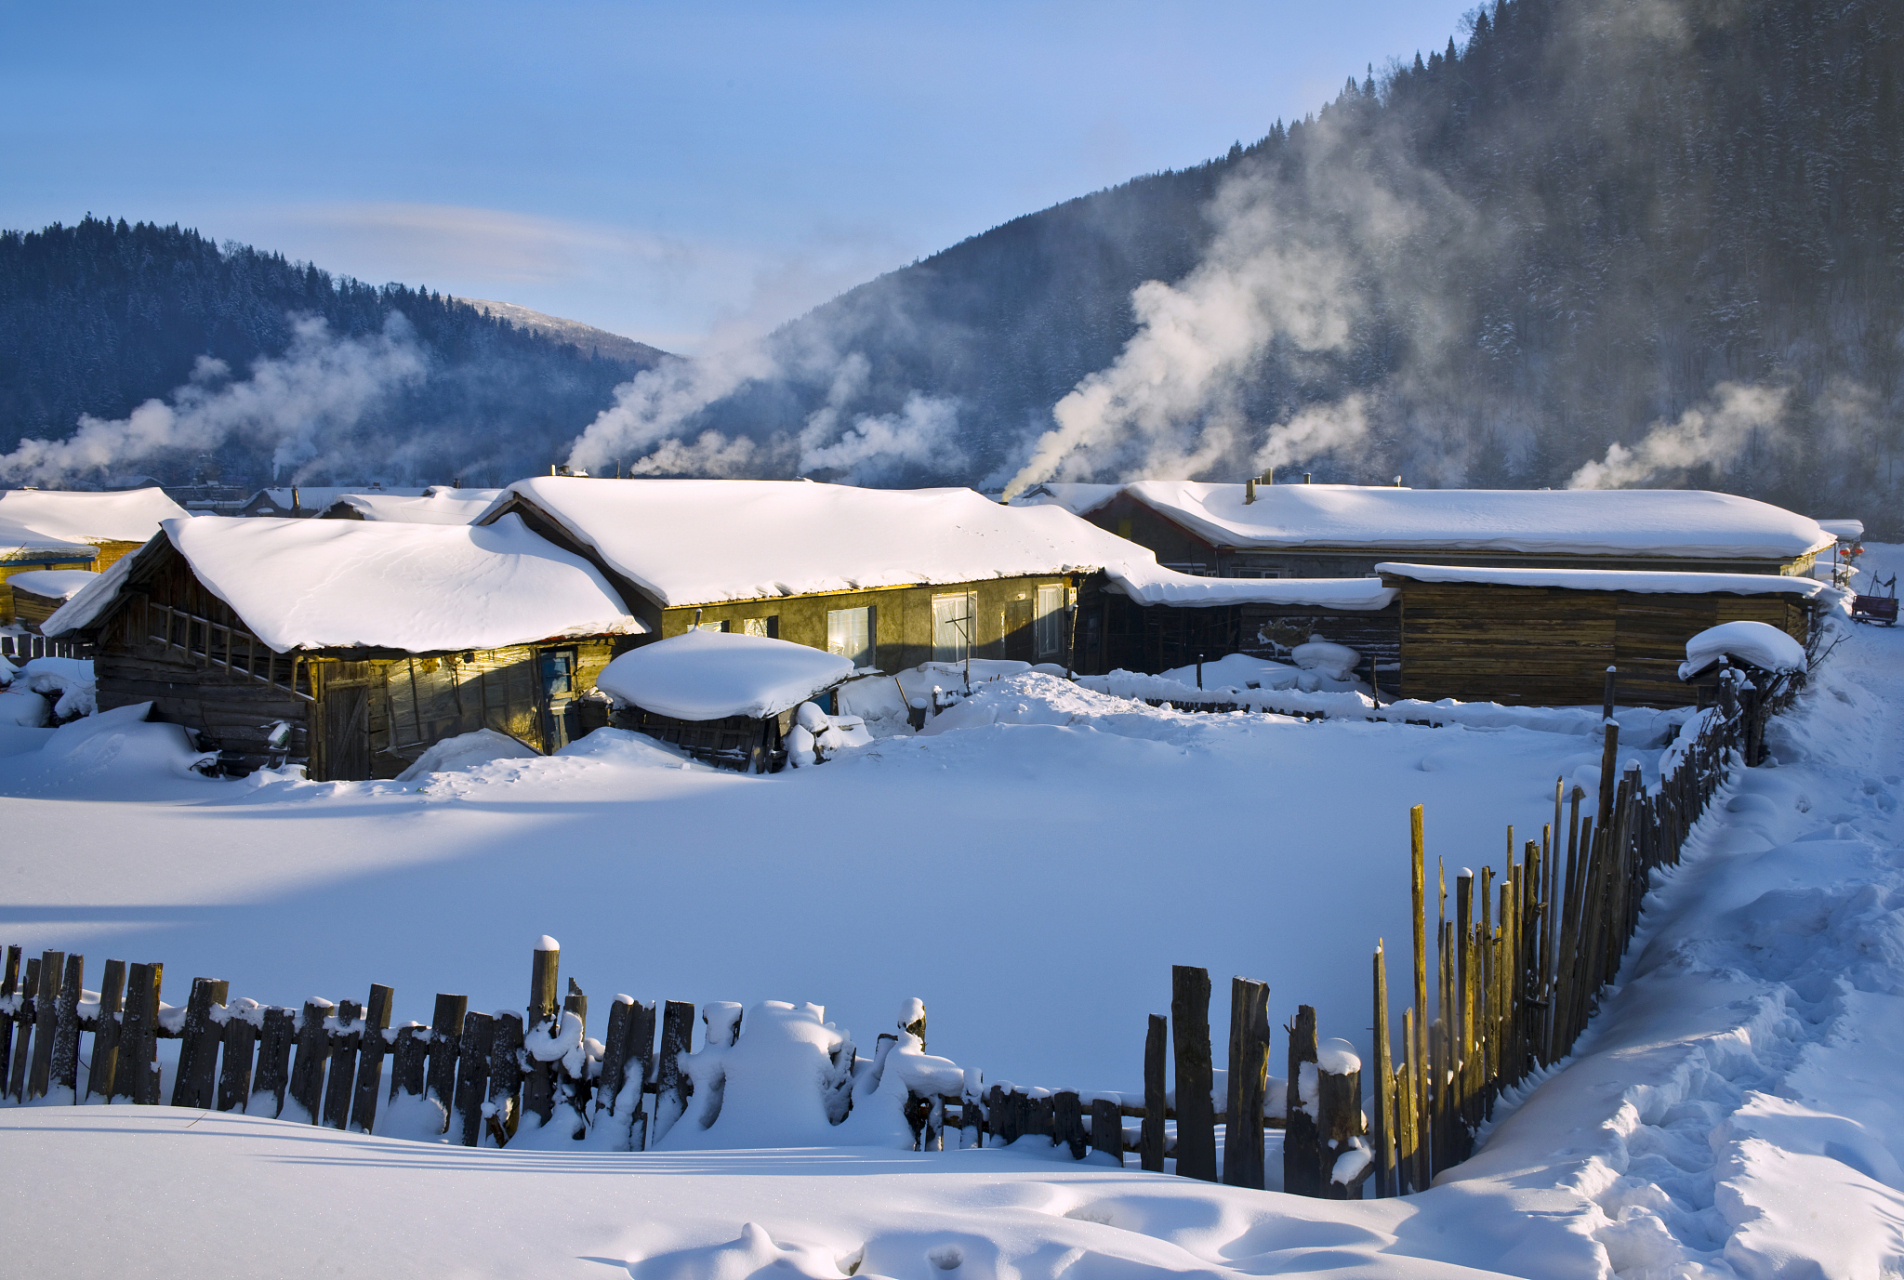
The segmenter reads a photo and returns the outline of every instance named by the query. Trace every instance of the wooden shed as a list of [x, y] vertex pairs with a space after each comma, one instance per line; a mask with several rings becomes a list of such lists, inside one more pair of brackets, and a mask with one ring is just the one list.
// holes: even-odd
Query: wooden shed
[[141, 489], [104, 492], [30, 489], [0, 490], [0, 524], [18, 525], [50, 539], [92, 547], [92, 564], [78, 565], [102, 571], [150, 540], [165, 520], [186, 517], [189, 513], [156, 486]]
[[1699, 695], [1678, 678], [1688, 639], [1719, 623], [1748, 620], [1769, 623], [1804, 644], [1809, 640], [1817, 609], [1834, 595], [1830, 587], [1809, 579], [1784, 576], [1455, 567], [1383, 562], [1379, 567], [1384, 582], [1400, 591], [1401, 661], [1400, 692], [1404, 697], [1544, 705], [1599, 704], [1607, 666], [1617, 667], [1617, 701], [1629, 705], [1668, 706], [1692, 704]]
[[86, 569], [54, 569], [18, 572], [6, 580], [12, 592], [15, 625], [29, 632], [39, 632], [43, 623], [67, 601], [72, 598], [99, 576]]
[[17, 576], [46, 572], [91, 570], [98, 552], [90, 545], [56, 539], [19, 526], [0, 521], [0, 627], [15, 624], [17, 620], [17, 605], [12, 581]]
[[1223, 577], [1354, 577], [1371, 573], [1383, 561], [1509, 568], [1555, 568], [1797, 575], [1808, 573], [1817, 554], [1834, 546], [1834, 538], [1812, 519], [1756, 500], [1716, 492], [1667, 490], [1471, 490], [1299, 484], [1231, 484], [1154, 480], [1119, 486], [1053, 483], [1034, 487], [1015, 502], [1059, 504], [1099, 526], [1153, 550], [1159, 563], [1185, 573]]
[[565, 744], [572, 732], [576, 702], [621, 645], [644, 628], [592, 566], [508, 520], [481, 530], [460, 526], [199, 517], [167, 521], [160, 536], [115, 566], [43, 624], [47, 634], [84, 636], [93, 643], [101, 708], [151, 701], [154, 717], [189, 727], [234, 770], [303, 759], [316, 781], [394, 777], [440, 740], [487, 726], [545, 752]]

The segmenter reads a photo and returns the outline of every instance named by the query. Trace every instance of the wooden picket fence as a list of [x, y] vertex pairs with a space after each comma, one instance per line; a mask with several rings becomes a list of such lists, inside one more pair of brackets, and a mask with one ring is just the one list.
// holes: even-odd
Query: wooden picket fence
[[64, 639], [49, 638], [36, 632], [0, 633], [0, 656], [18, 664], [40, 657], [59, 657], [90, 660], [94, 655], [90, 644]]
[[[465, 996], [437, 994], [431, 1023], [391, 1027], [393, 988], [373, 984], [367, 1002], [310, 999], [299, 1010], [230, 1000], [228, 981], [196, 977], [183, 1009], [161, 1003], [162, 965], [106, 961], [97, 992], [85, 989], [85, 957], [53, 951], [30, 958], [11, 945], [0, 980], [0, 1066], [6, 1099], [26, 1104], [65, 1092], [75, 1102], [159, 1104], [296, 1119], [354, 1132], [373, 1132], [379, 1107], [402, 1098], [434, 1099], [449, 1141], [506, 1146], [527, 1114], [548, 1125], [560, 1106], [574, 1109], [578, 1139], [594, 1125], [616, 1117], [636, 1152], [647, 1148], [658, 1117], [683, 1115], [694, 1086], [680, 1059], [691, 1050], [697, 1006], [670, 1000], [657, 1005], [620, 996], [611, 1004], [598, 1053], [537, 1053], [567, 1016], [580, 1023], [566, 1039], [586, 1044], [587, 998], [573, 980], [557, 1005], [558, 950], [534, 950], [527, 1011], [473, 1012]], [[1117, 1095], [982, 1084], [972, 1072], [961, 1093], [927, 1096], [909, 1091], [905, 1107], [916, 1151], [1000, 1144], [1029, 1138], [1068, 1148], [1074, 1159], [1096, 1150], [1122, 1160], [1137, 1145], [1126, 1139], [1124, 1118], [1146, 1114]], [[707, 1004], [703, 1044], [731, 1045], [740, 1030], [737, 1005]], [[869, 1061], [847, 1041], [835, 1066], [851, 1081], [856, 1067], [878, 1061], [900, 1037], [884, 1032]], [[170, 1098], [162, 1098], [157, 1041], [180, 1041]], [[901, 1030], [924, 1037], [923, 1009]]]
[[[1678, 864], [1685, 841], [1736, 762], [1757, 762], [1765, 718], [1796, 690], [1792, 681], [1767, 697], [1734, 672], [1721, 684], [1719, 705], [1698, 711], [1666, 751], [1657, 787], [1645, 787], [1637, 762], [1618, 771], [1619, 724], [1607, 718], [1597, 805], [1583, 816], [1584, 789], [1556, 782], [1554, 820], [1516, 852], [1513, 828], [1507, 828], [1507, 870], [1497, 886], [1493, 867], [1456, 877], [1451, 921], [1445, 872], [1438, 864], [1433, 921], [1428, 914], [1422, 806], [1411, 810], [1411, 882], [1414, 915], [1412, 1007], [1404, 1009], [1400, 1063], [1392, 1057], [1384, 950], [1379, 942], [1374, 954], [1373, 1183], [1377, 1196], [1396, 1195], [1427, 1188], [1436, 1174], [1464, 1160], [1502, 1093], [1568, 1056], [1620, 966], [1636, 928], [1652, 870]], [[1428, 929], [1433, 928], [1435, 959], [1428, 958]], [[1431, 982], [1438, 1016], [1429, 1021]]]

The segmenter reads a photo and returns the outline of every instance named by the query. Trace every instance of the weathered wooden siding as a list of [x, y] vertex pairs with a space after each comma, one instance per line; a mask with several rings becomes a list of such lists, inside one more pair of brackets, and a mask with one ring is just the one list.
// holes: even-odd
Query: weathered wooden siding
[[14, 591], [7, 581], [15, 574], [45, 570], [90, 570], [97, 567], [92, 559], [56, 560], [45, 557], [22, 557], [14, 560], [0, 560], [0, 626], [16, 621], [16, 604]]
[[1697, 691], [1676, 679], [1686, 641], [1699, 631], [1726, 621], [1755, 620], [1773, 624], [1804, 643], [1810, 623], [1809, 608], [1796, 596], [1609, 592], [1462, 583], [1428, 583], [1390, 579], [1401, 590], [1401, 692], [1405, 697], [1545, 705], [1597, 704], [1602, 698], [1605, 667], [1618, 666], [1618, 700], [1629, 705], [1675, 706], [1694, 703]]
[[[1021, 657], [1028, 661], [1064, 662], [1063, 652], [1039, 654], [1033, 641], [1038, 587], [1065, 587], [1075, 580], [1064, 575], [1043, 575], [928, 586], [907, 586], [864, 591], [793, 596], [769, 600], [707, 606], [698, 609], [702, 625], [726, 623], [729, 630], [740, 632], [748, 619], [773, 620], [773, 633], [780, 639], [824, 650], [827, 646], [827, 612], [870, 607], [874, 609], [875, 666], [893, 672], [933, 659], [933, 597], [971, 591], [975, 596], [973, 657], [989, 658]], [[660, 634], [663, 638], [685, 633], [696, 624], [696, 607], [671, 608], [663, 612]]]
[[[1287, 661], [1288, 649], [1317, 637], [1348, 646], [1390, 668], [1401, 658], [1400, 605], [1380, 610], [1320, 610], [1313, 606], [1255, 604], [1196, 608], [1140, 605], [1123, 596], [1106, 591], [1099, 602], [1101, 621], [1084, 629], [1080, 670], [1097, 674], [1115, 668], [1154, 673], [1190, 665], [1202, 654], [1208, 661], [1236, 652]], [[1101, 653], [1090, 645], [1100, 631], [1105, 638]]]

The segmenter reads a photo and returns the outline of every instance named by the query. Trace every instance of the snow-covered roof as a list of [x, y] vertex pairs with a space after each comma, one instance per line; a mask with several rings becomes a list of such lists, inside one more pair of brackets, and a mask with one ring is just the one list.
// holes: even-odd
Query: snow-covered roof
[[86, 570], [40, 570], [14, 574], [7, 581], [7, 585], [17, 591], [24, 591], [43, 598], [65, 600], [70, 599], [99, 578], [99, 574]]
[[1151, 551], [1079, 519], [1059, 505], [1006, 507], [967, 489], [882, 490], [805, 482], [730, 480], [610, 480], [539, 476], [515, 483], [508, 492], [532, 504], [664, 607], [909, 585], [962, 583], [987, 579], [1105, 570], [1115, 584], [1142, 603], [1205, 606], [1253, 602], [1338, 603], [1341, 607], [1380, 608], [1390, 599], [1376, 579], [1310, 581], [1200, 578], [1162, 569]]
[[448, 486], [432, 486], [420, 496], [407, 496], [387, 491], [345, 493], [326, 508], [327, 512], [340, 506], [347, 508], [362, 519], [435, 524], [470, 524], [487, 510], [504, 491], [500, 489], [459, 489]]
[[0, 524], [18, 525], [55, 540], [93, 544], [107, 541], [145, 543], [156, 534], [162, 521], [191, 514], [156, 487], [136, 490], [112, 492], [41, 490], [0, 490]]
[[1767, 574], [1729, 574], [1721, 573], [1442, 566], [1384, 562], [1374, 566], [1379, 573], [1422, 582], [1461, 583], [1661, 594], [1791, 594], [1813, 599], [1836, 589], [1826, 584], [1809, 578]]
[[260, 490], [246, 502], [248, 508], [264, 499], [272, 508], [288, 511], [295, 510], [321, 511], [347, 495], [372, 493], [395, 497], [420, 497], [425, 493], [423, 488], [391, 488], [379, 487], [369, 488], [361, 486], [291, 486], [269, 487]]
[[1802, 670], [1806, 665], [1805, 648], [1782, 630], [1762, 622], [1741, 620], [1720, 624], [1697, 633], [1686, 644], [1687, 661], [1677, 669], [1680, 680], [1691, 679], [1725, 657], [1731, 657], [1769, 671], [1786, 672]]
[[1865, 530], [1861, 520], [1847, 518], [1843, 519], [1821, 519], [1816, 522], [1829, 535], [1840, 541], [1849, 542], [1856, 542], [1862, 539]]
[[1708, 491], [1656, 490], [1442, 490], [1303, 484], [1258, 486], [1256, 502], [1246, 504], [1244, 485], [1155, 480], [1130, 483], [1123, 491], [1218, 546], [1283, 549], [1305, 547], [1496, 551], [1559, 555], [1659, 555], [1725, 558], [1795, 558], [1831, 545], [1834, 538], [1810, 518], [1756, 500]]
[[[506, 517], [487, 527], [312, 520], [290, 521], [206, 516], [166, 521], [163, 531], [203, 584], [233, 609], [262, 642], [276, 650], [368, 647], [420, 653], [493, 648], [563, 637], [645, 632], [593, 565], [531, 533], [519, 519]], [[141, 556], [123, 558], [43, 624], [44, 633], [57, 636], [86, 627], [110, 605]]]
[[621, 654], [597, 675], [596, 686], [619, 703], [631, 704], [657, 714], [690, 721], [716, 720], [738, 715], [761, 719], [796, 706], [853, 675], [852, 660], [807, 646], [766, 637], [695, 630]]
[[1125, 488], [1122, 484], [1048, 481], [1032, 486], [1012, 499], [1012, 504], [1019, 506], [1058, 505], [1078, 515], [1084, 515], [1109, 501]]
[[0, 558], [9, 558], [39, 556], [59, 556], [70, 560], [89, 561], [97, 555], [97, 548], [90, 544], [64, 540], [0, 519]]

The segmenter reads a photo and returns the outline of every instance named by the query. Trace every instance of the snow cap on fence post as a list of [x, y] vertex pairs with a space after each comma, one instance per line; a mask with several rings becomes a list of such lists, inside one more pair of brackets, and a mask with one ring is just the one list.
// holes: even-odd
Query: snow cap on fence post
[[919, 1038], [921, 1050], [923, 1050], [927, 1019], [925, 1006], [920, 999], [914, 997], [908, 999], [902, 1006], [898, 1021], [900, 1029]]

